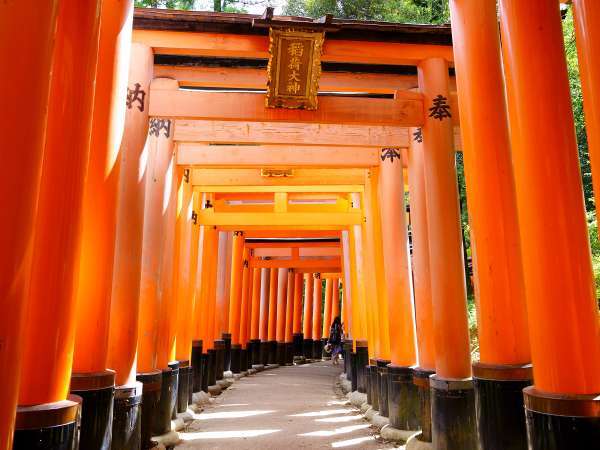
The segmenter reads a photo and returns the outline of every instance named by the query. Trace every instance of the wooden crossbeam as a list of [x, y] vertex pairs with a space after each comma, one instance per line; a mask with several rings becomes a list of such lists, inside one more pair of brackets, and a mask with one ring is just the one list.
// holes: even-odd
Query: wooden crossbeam
[[280, 259], [271, 259], [267, 260], [263, 259], [250, 259], [249, 267], [254, 268], [282, 268], [305, 269], [312, 269], [313, 272], [319, 272], [325, 270], [329, 272], [337, 271], [341, 265], [341, 260], [338, 256], [333, 258], [305, 259], [298, 258]]
[[288, 249], [297, 248], [304, 248], [308, 247], [315, 248], [335, 248], [340, 246], [340, 242], [325, 241], [321, 242], [310, 241], [308, 242], [246, 242], [245, 245], [247, 248], [254, 249], [284, 248]]
[[[347, 187], [342, 191], [327, 187], [328, 185], [343, 186], [351, 186], [351, 189], [359, 189], [352, 192], [362, 192], [364, 183], [366, 174], [364, 169], [330, 169], [294, 169], [292, 176], [280, 177], [263, 176], [260, 169], [193, 169], [191, 175], [191, 183], [195, 186], [196, 190], [207, 189], [211, 186], [214, 188], [213, 192], [270, 192], [283, 191], [278, 186], [291, 186], [286, 192], [312, 192], [317, 193], [348, 192]], [[322, 186], [322, 189], [314, 187], [309, 190], [303, 190], [293, 186]], [[243, 188], [245, 186], [255, 186], [255, 189]], [[266, 187], [260, 191], [260, 186]], [[238, 187], [243, 187], [237, 190], [233, 188]]]
[[298, 213], [294, 212], [278, 213], [263, 213], [259, 214], [243, 212], [239, 213], [221, 212], [213, 212], [211, 208], [199, 210], [197, 216], [197, 221], [199, 225], [218, 226], [222, 227], [227, 226], [236, 229], [242, 229], [249, 226], [278, 227], [278, 226], [293, 227], [323, 227], [327, 226], [336, 227], [345, 227], [361, 224], [363, 216], [360, 211], [328, 213]]
[[192, 120], [214, 120], [264, 122], [285, 122], [319, 124], [334, 124], [415, 127], [424, 124], [424, 110], [422, 94], [408, 91], [397, 91], [395, 99], [383, 99], [348, 97], [320, 97], [318, 110], [305, 110], [274, 108], [265, 108], [265, 94], [205, 92], [201, 91], [163, 89], [152, 87], [150, 95], [149, 115], [153, 116]]
[[341, 250], [338, 243], [338, 247], [315, 247], [311, 246], [303, 247], [286, 247], [262, 248], [255, 248], [253, 254], [254, 257], [294, 257], [294, 250], [297, 250], [297, 257], [312, 257], [341, 256]]
[[270, 186], [252, 185], [194, 185], [194, 190], [205, 193], [213, 193], [228, 192], [226, 193], [239, 192], [245, 193], [252, 192], [304, 192], [302, 193], [310, 192], [327, 193], [325, 192], [342, 193], [352, 193], [363, 192], [365, 186], [361, 185], [274, 185]]
[[[235, 58], [252, 58], [269, 59], [268, 49], [269, 41], [268, 36], [259, 35], [163, 31], [138, 29], [133, 31], [133, 41], [143, 43], [153, 48], [154, 54], [205, 56]], [[435, 57], [440, 57], [453, 62], [452, 46], [421, 44], [409, 44], [397, 42], [385, 42], [338, 40], [327, 40], [323, 50], [322, 61], [333, 62], [344, 62], [365, 64], [406, 65], [416, 65], [423, 59]]]
[[246, 240], [253, 239], [341, 239], [341, 232], [321, 229], [313, 230], [308, 230], [286, 229], [288, 230], [266, 229], [258, 230], [245, 228], [244, 233]]
[[212, 145], [182, 142], [178, 144], [177, 153], [177, 161], [179, 165], [222, 168], [269, 167], [284, 167], [325, 168], [330, 167], [347, 168], [366, 168], [380, 165], [380, 149], [376, 147], [352, 148], [341, 146], [263, 145]]

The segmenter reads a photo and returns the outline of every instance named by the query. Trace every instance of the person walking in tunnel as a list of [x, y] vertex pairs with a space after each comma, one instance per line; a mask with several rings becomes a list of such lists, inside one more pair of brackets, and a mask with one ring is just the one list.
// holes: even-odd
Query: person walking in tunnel
[[340, 317], [336, 316], [333, 321], [330, 330], [328, 342], [329, 347], [331, 352], [333, 364], [337, 365], [342, 351], [342, 347], [343, 327]]

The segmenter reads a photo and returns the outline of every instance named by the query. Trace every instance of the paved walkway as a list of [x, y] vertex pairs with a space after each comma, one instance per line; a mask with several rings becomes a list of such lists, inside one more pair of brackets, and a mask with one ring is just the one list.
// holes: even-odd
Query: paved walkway
[[344, 448], [353, 449], [382, 449], [395, 448], [392, 444], [383, 442], [371, 427], [359, 414], [357, 410], [346, 404], [346, 399], [334, 389], [341, 369], [328, 362], [320, 362], [306, 365], [282, 367], [259, 373], [250, 377], [242, 378], [220, 396], [201, 413], [195, 415], [195, 419], [180, 436], [183, 442], [174, 448], [178, 450], [207, 449], [225, 449], [229, 450], [248, 449], [275, 449], [279, 450]]

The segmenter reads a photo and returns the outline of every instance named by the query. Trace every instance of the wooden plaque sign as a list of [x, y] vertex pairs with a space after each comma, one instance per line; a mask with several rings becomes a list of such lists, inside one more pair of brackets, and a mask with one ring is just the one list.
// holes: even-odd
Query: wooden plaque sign
[[308, 109], [313, 110], [317, 108], [317, 101], [318, 85], [321, 72], [321, 57], [324, 38], [324, 32], [318, 32], [270, 29], [270, 41], [266, 106], [272, 108]]

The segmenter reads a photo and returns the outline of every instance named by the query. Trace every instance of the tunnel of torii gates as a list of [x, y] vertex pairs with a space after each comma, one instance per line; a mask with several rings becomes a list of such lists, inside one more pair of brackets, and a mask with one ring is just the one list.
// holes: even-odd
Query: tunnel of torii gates
[[[262, 16], [133, 9], [132, 0], [8, 0], [0, 3], [0, 108], [2, 219], [0, 225], [0, 449], [72, 449], [77, 435], [81, 449], [123, 449], [150, 448], [150, 437], [169, 431], [171, 414], [186, 408], [192, 392], [210, 391], [227, 368], [235, 373], [264, 364], [320, 359], [332, 318], [341, 314], [346, 334], [344, 349], [346, 378], [398, 430], [422, 430], [418, 440], [437, 449], [590, 449], [600, 443], [600, 335], [558, 0], [500, 0], [498, 16], [495, 0], [450, 0], [453, 27], [285, 17]], [[316, 110], [265, 107], [270, 33], [285, 28], [321, 34], [319, 94]], [[600, 171], [600, 9], [594, 0], [573, 0], [592, 167]], [[464, 152], [481, 360], [471, 362], [466, 303], [465, 275], [454, 152]]]

